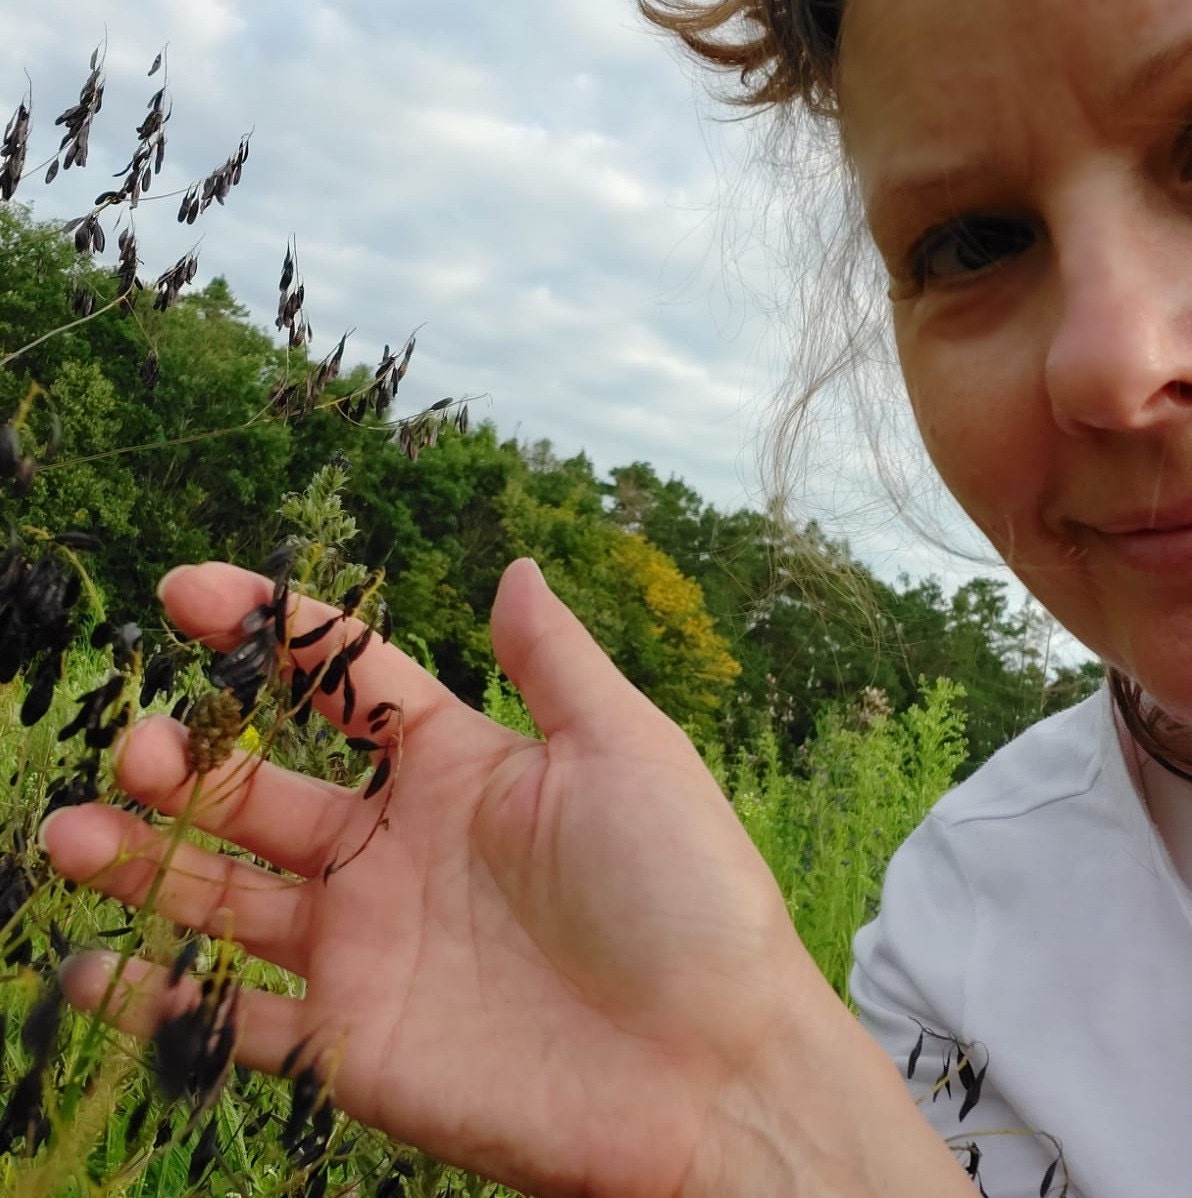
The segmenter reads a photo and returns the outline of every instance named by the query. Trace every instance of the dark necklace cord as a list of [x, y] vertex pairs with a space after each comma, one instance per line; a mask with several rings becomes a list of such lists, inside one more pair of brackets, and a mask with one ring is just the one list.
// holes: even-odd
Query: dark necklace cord
[[1106, 672], [1112, 697], [1125, 726], [1137, 745], [1155, 762], [1170, 773], [1188, 782], [1192, 782], [1192, 762], [1179, 764], [1168, 755], [1169, 751], [1164, 744], [1164, 724], [1168, 725], [1167, 732], [1188, 731], [1154, 706], [1147, 712], [1143, 711], [1144, 699], [1141, 687], [1115, 668], [1109, 667]]

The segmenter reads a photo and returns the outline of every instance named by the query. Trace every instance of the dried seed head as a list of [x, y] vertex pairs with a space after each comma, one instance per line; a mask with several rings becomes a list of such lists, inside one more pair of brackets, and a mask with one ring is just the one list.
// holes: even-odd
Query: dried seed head
[[186, 721], [190, 731], [188, 753], [191, 766], [200, 774], [205, 774], [229, 758], [241, 733], [242, 725], [241, 704], [229, 690], [208, 692], [199, 698]]
[[4, 138], [0, 146], [0, 198], [6, 201], [11, 199], [20, 180], [26, 156], [28, 135], [30, 131], [30, 110], [27, 101], [23, 99], [6, 127]]

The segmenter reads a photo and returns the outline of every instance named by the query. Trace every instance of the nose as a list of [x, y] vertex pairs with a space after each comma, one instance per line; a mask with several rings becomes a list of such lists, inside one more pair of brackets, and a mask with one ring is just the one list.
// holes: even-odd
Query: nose
[[1192, 294], [1187, 267], [1192, 248], [1190, 228], [1162, 230], [1162, 221], [1126, 202], [1092, 203], [1086, 194], [1084, 206], [1052, 235], [1059, 292], [1056, 322], [1047, 351], [1044, 376], [1056, 423], [1066, 431], [1147, 429], [1192, 414]]

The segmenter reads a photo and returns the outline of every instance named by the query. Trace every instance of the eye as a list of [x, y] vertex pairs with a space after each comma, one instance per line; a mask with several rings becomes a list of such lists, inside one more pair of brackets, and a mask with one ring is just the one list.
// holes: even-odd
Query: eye
[[1185, 184], [1192, 183], [1192, 125], [1188, 125], [1177, 140], [1175, 158], [1177, 171], [1180, 183]]
[[953, 279], [980, 272], [1020, 255], [1032, 247], [1036, 239], [1035, 232], [1028, 223], [1019, 218], [996, 216], [973, 216], [936, 228], [924, 236], [912, 252], [912, 271], [916, 280], [922, 285], [938, 280]]

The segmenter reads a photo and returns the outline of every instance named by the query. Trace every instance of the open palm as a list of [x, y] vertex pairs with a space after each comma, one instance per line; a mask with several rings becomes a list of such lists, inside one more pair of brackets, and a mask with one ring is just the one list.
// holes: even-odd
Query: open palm
[[[526, 561], [507, 572], [493, 611], [494, 649], [548, 739], [523, 739], [469, 708], [392, 646], [374, 642], [353, 669], [360, 700], [349, 735], [367, 735], [369, 708], [384, 701], [402, 704], [404, 745], [384, 824], [360, 855], [324, 881], [323, 869], [365, 843], [384, 800], [264, 764], [250, 771], [234, 761], [207, 777], [197, 823], [308, 881], [297, 884], [242, 860], [183, 845], [155, 902], [167, 916], [216, 935], [231, 930], [248, 951], [304, 977], [305, 997], [245, 994], [239, 1058], [271, 1071], [300, 1039], [336, 1053], [335, 1097], [346, 1112], [441, 1157], [543, 1193], [678, 1193], [721, 1098], [787, 1019], [792, 992], [826, 989], [793, 933], [778, 890], [688, 740], [622, 677]], [[44, 838], [59, 870], [130, 902], [143, 902], [163, 851], [159, 832], [114, 807], [63, 810], [47, 826]], [[181, 630], [230, 648], [245, 613], [270, 596], [269, 581], [231, 566], [210, 564], [173, 573], [163, 589], [167, 610]], [[121, 782], [133, 797], [176, 814], [193, 795], [184, 728], [160, 717], [141, 724], [122, 755]], [[73, 1002], [93, 1007], [108, 981], [100, 959], [87, 957], [67, 970], [64, 984]], [[139, 966], [126, 977], [147, 980], [121, 1020], [144, 1034], [156, 1018], [161, 973]], [[297, 634], [323, 621], [329, 610], [303, 600], [294, 619]], [[320, 697], [333, 720], [342, 701]], [[294, 654], [308, 668], [319, 647]]]

